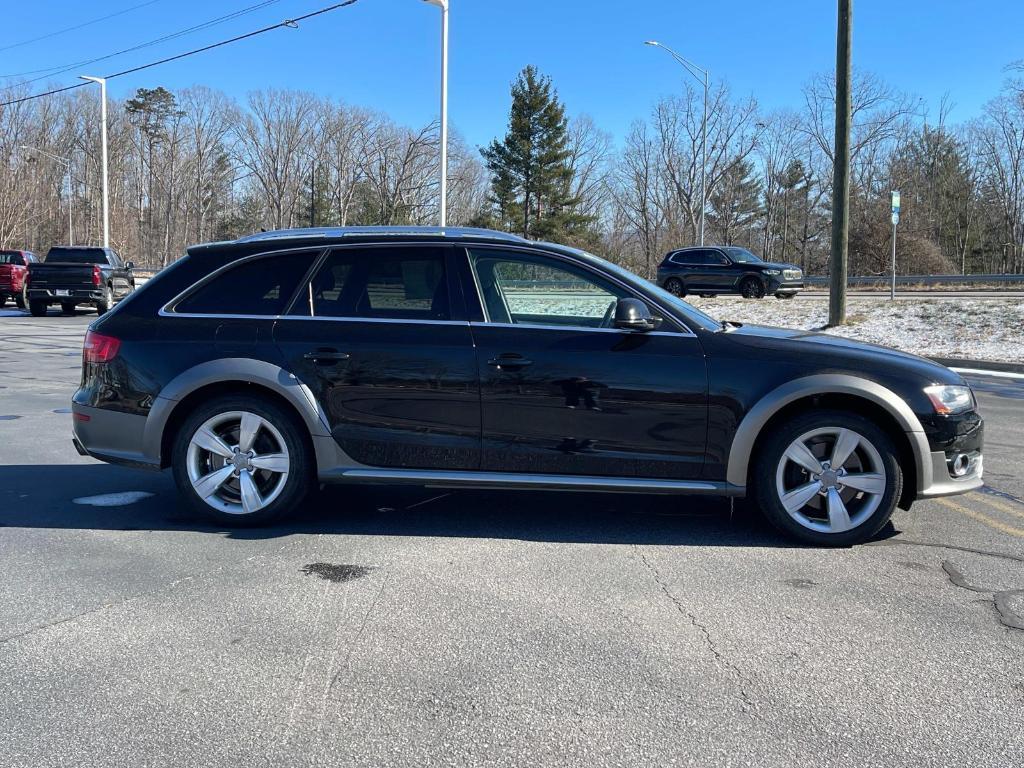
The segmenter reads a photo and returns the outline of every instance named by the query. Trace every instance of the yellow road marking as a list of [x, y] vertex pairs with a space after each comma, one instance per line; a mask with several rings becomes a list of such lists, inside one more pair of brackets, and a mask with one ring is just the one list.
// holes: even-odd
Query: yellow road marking
[[959, 512], [993, 529], [1018, 538], [1024, 538], [1024, 529], [1009, 525], [979, 512], [973, 510], [944, 498], [935, 499], [939, 503], [949, 508]]
[[1015, 506], [1009, 503], [999, 500], [990, 497], [982, 494], [972, 494], [970, 498], [978, 500], [985, 504], [989, 505], [993, 508], [1014, 516], [1024, 518], [1024, 506]]

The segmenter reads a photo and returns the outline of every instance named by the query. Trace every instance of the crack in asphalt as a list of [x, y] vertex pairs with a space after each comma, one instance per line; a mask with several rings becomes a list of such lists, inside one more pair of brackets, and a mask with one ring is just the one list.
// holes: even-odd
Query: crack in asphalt
[[738, 666], [727, 659], [717, 646], [707, 626], [699, 620], [694, 613], [686, 608], [681, 601], [669, 588], [657, 569], [648, 559], [644, 552], [637, 548], [640, 559], [662, 591], [681, 615], [689, 620], [691, 624], [702, 635], [705, 645], [719, 665], [727, 670], [736, 680], [736, 684], [742, 701], [741, 710], [752, 717], [759, 717], [756, 704], [746, 688], [747, 682]]
[[1012, 629], [1024, 630], [1024, 617], [1017, 613], [1011, 604], [1014, 597], [1024, 597], [1024, 589], [1017, 589], [1001, 590], [978, 586], [970, 583], [957, 566], [948, 560], [944, 560], [941, 564], [942, 568], [953, 585], [972, 592], [993, 595], [992, 600], [999, 618], [1000, 623]]
[[1008, 553], [998, 552], [942, 543], [916, 541], [902, 538], [896, 538], [876, 541], [867, 543], [861, 546], [871, 547], [905, 545], [947, 549], [957, 551], [1008, 560], [1015, 562], [1024, 563], [1024, 556]]

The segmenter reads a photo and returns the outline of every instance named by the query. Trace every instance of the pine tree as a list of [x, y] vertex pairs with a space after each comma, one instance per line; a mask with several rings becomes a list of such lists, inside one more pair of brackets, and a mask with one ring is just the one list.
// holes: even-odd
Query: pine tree
[[586, 228], [590, 220], [574, 211], [578, 202], [572, 195], [573, 172], [569, 163], [568, 126], [565, 111], [549, 78], [539, 74], [534, 66], [526, 66], [511, 87], [512, 102], [508, 131], [502, 141], [495, 140], [482, 153], [492, 177], [490, 201], [494, 209], [492, 219], [498, 226], [534, 239], [555, 239], [562, 235]]
[[720, 243], [729, 246], [741, 232], [748, 231], [749, 225], [761, 212], [761, 185], [758, 179], [753, 176], [753, 165], [748, 161], [739, 158], [730, 164], [709, 196], [711, 211], [708, 217], [711, 225], [716, 232]]

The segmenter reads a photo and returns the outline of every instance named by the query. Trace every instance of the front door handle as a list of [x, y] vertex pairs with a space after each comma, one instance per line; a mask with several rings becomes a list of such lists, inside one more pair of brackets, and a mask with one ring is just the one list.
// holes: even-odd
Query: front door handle
[[487, 361], [489, 365], [496, 367], [500, 370], [504, 369], [513, 370], [533, 365], [533, 361], [514, 353], [505, 353]]
[[303, 355], [304, 359], [313, 361], [318, 364], [329, 364], [334, 362], [346, 360], [350, 358], [350, 354], [333, 349], [319, 349], [307, 352]]

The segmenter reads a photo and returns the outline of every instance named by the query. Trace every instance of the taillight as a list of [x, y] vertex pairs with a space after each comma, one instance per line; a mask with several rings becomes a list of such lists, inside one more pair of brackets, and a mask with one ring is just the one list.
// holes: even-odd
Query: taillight
[[102, 275], [100, 267], [96, 265], [93, 265], [93, 270], [92, 281], [93, 285], [98, 286], [102, 284]]
[[119, 339], [91, 331], [87, 331], [83, 347], [83, 363], [107, 363], [116, 357], [121, 343]]

